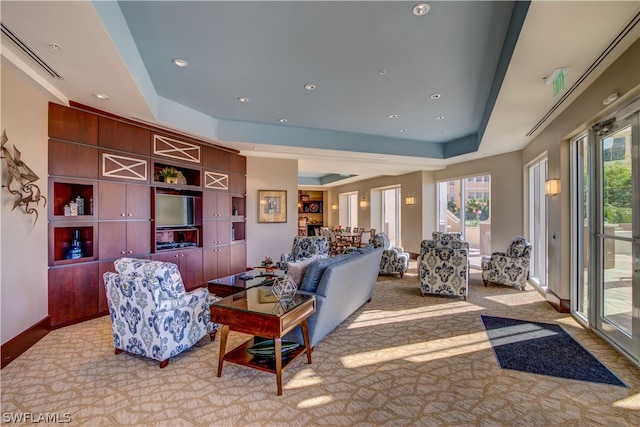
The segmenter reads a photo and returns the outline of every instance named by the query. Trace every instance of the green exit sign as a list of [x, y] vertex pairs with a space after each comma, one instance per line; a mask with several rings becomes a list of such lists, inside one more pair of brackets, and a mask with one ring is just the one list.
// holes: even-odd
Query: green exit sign
[[556, 76], [553, 78], [552, 82], [553, 92], [553, 96], [555, 97], [564, 90], [564, 75], [565, 77], [564, 69], [559, 69]]

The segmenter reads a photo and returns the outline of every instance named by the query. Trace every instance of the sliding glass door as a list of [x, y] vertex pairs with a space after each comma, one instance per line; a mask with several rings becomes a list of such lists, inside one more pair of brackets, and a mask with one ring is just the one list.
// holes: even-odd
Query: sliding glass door
[[597, 300], [595, 326], [599, 330], [617, 345], [638, 360], [640, 356], [640, 228], [638, 225], [640, 213], [640, 186], [638, 128], [639, 114], [635, 113], [629, 118], [615, 122], [609, 122], [596, 126], [596, 182], [599, 197], [598, 204], [596, 232], [594, 237], [598, 255], [595, 267], [597, 282], [596, 296]]

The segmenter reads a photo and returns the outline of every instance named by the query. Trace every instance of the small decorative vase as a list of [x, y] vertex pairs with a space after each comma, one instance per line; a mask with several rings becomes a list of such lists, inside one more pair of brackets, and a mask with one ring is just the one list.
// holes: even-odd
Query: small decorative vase
[[272, 291], [274, 295], [275, 295], [279, 302], [288, 302], [292, 301], [295, 294], [298, 288], [295, 282], [289, 274], [285, 274], [284, 276], [276, 278], [272, 286]]
[[274, 271], [274, 267], [271, 265], [267, 266], [266, 265], [265, 270], [266, 272], [271, 273]]

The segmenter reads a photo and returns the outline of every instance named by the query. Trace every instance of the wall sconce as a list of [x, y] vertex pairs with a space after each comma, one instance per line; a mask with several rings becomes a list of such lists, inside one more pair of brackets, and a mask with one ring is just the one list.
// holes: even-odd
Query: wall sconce
[[362, 208], [366, 208], [368, 205], [368, 203], [365, 197], [363, 196], [362, 200], [359, 202], [359, 206]]
[[338, 205], [334, 204], [332, 204], [331, 207], [332, 210], [336, 210], [338, 209]]
[[407, 206], [411, 206], [415, 205], [415, 197], [413, 196], [407, 196], [405, 199], [405, 203]]
[[555, 196], [560, 194], [561, 188], [561, 184], [559, 179], [550, 179], [546, 181], [545, 188], [545, 194], [549, 196]]

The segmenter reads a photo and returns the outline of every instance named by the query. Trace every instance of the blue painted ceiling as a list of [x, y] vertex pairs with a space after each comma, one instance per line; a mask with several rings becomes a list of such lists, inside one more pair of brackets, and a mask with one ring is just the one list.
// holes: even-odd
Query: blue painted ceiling
[[[417, 2], [392, 1], [354, 2], [320, 1], [281, 2], [262, 1], [254, 2], [120, 1], [119, 6], [135, 44], [116, 44], [126, 59], [126, 49], [135, 49], [158, 96], [217, 120], [217, 138], [225, 140], [438, 158], [467, 153], [477, 149], [528, 6], [528, 2], [496, 1], [431, 1], [429, 14], [414, 17], [411, 9]], [[107, 29], [117, 42], [116, 26], [110, 26], [111, 15], [101, 11], [100, 2], [93, 2]], [[189, 66], [180, 68], [172, 63], [177, 58], [187, 61]], [[315, 84], [315, 91], [305, 90], [305, 84]], [[432, 94], [440, 94], [439, 99], [431, 99]]]

